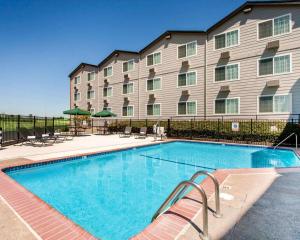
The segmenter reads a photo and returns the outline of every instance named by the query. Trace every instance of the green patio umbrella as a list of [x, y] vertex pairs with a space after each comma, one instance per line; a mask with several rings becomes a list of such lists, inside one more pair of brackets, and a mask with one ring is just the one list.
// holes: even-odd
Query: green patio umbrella
[[88, 111], [83, 110], [77, 107], [76, 108], [68, 110], [63, 111], [63, 114], [74, 115], [90, 115], [92, 114]]
[[94, 117], [105, 117], [103, 118], [108, 117], [113, 117], [117, 116], [117, 115], [109, 111], [105, 110], [102, 111], [97, 113], [91, 116]]
[[[83, 110], [77, 107], [76, 107], [73, 109], [63, 111], [63, 114], [65, 114], [77, 116], [85, 115], [86, 116], [91, 115], [91, 113], [89, 111]], [[77, 135], [77, 130], [76, 121], [74, 118], [75, 128], [75, 135]]]

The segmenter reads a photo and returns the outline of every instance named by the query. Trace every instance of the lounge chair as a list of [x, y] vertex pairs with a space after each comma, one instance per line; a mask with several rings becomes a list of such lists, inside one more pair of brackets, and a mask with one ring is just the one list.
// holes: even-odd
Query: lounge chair
[[126, 127], [123, 133], [121, 133], [119, 137], [130, 137], [131, 135], [132, 127]]
[[136, 138], [146, 138], [147, 136], [147, 127], [142, 127], [141, 129], [140, 127], [140, 132], [134, 137]]
[[35, 144], [37, 140], [36, 136], [31, 135], [27, 136], [27, 137], [25, 141], [25, 143], [30, 143], [28, 144], [34, 145]]
[[47, 145], [51, 145], [56, 142], [55, 138], [52, 137], [48, 134], [42, 134], [38, 139], [37, 137], [37, 141], [41, 143], [42, 143], [43, 146], [49, 144]]
[[52, 136], [51, 136], [54, 140], [55, 138], [55, 143], [60, 142], [64, 142], [66, 140], [67, 136], [64, 135], [60, 132], [54, 132]]

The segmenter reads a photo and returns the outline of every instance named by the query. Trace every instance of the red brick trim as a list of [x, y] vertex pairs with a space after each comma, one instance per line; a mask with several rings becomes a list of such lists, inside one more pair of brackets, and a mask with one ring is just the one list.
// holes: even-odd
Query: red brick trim
[[[7, 202], [29, 225], [42, 239], [56, 240], [65, 239], [91, 240], [96, 238], [79, 226], [53, 208], [38, 197], [33, 194], [12, 179], [2, 171], [0, 171], [0, 194]], [[198, 202], [201, 200], [196, 192], [192, 191], [183, 199], [179, 201], [140, 233], [132, 238], [132, 240], [163, 240], [174, 239], [182, 230], [187, 224], [191, 224], [193, 217], [201, 210], [201, 206]], [[272, 169], [265, 168], [263, 169], [247, 169], [219, 170], [213, 173], [220, 183], [224, 181], [226, 177], [232, 174], [259, 173], [278, 172], [299, 171], [299, 168], [290, 168]], [[112, 152], [129, 149], [134, 147], [128, 147], [126, 148], [121, 148], [71, 156], [44, 160], [42, 161], [33, 161], [26, 159], [18, 159], [18, 161], [7, 161], [0, 163], [0, 170], [9, 167], [21, 166], [24, 165], [58, 160], [68, 158], [104, 153]], [[200, 185], [205, 189], [209, 199], [214, 192], [214, 187], [212, 183], [209, 179], [205, 179]], [[155, 143], [136, 146], [140, 147], [159, 144], [164, 142]], [[176, 139], [165, 141], [166, 142], [176, 141]]]

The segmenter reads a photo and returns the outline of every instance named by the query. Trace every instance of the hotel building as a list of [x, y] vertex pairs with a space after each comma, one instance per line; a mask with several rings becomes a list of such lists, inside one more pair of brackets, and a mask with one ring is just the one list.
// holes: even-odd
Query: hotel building
[[257, 1], [247, 2], [205, 31], [167, 31], [153, 41], [138, 52], [115, 50], [97, 65], [82, 63], [70, 73], [70, 105], [96, 112], [107, 109], [117, 114], [118, 118], [144, 119], [149, 118], [168, 118], [177, 116], [188, 117], [198, 116], [205, 117], [229, 116], [244, 117], [256, 115], [260, 117], [275, 118], [285, 118], [295, 114], [300, 114], [300, 1]]

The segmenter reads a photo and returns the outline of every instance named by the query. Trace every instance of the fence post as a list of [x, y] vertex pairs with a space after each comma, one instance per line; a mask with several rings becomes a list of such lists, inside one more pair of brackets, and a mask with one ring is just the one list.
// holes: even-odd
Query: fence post
[[46, 135], [47, 131], [47, 117], [45, 117], [44, 122], [44, 132]]
[[130, 117], [130, 128], [132, 125], [132, 119]]
[[17, 117], [17, 139], [19, 143], [20, 137], [20, 118], [21, 118], [19, 114]]
[[193, 119], [190, 119], [190, 139], [193, 139]]
[[220, 134], [220, 119], [218, 118], [217, 132], [217, 138], [219, 142]]
[[55, 131], [55, 118], [54, 116], [52, 122], [53, 120], [53, 135]]
[[91, 122], [92, 133], [93, 135], [93, 119], [92, 117]]
[[145, 125], [147, 129], [148, 127], [148, 121], [149, 120], [145, 119]]
[[300, 124], [300, 113], [298, 116], [298, 124]]
[[34, 137], [36, 134], [36, 116], [34, 116], [33, 119], [33, 127]]
[[170, 119], [168, 119], [167, 124], [167, 137], [170, 137], [170, 130], [171, 130], [170, 126], [171, 124]]
[[251, 117], [251, 125], [250, 123], [251, 130], [250, 128], [251, 141], [252, 143], [253, 131], [253, 120]]

